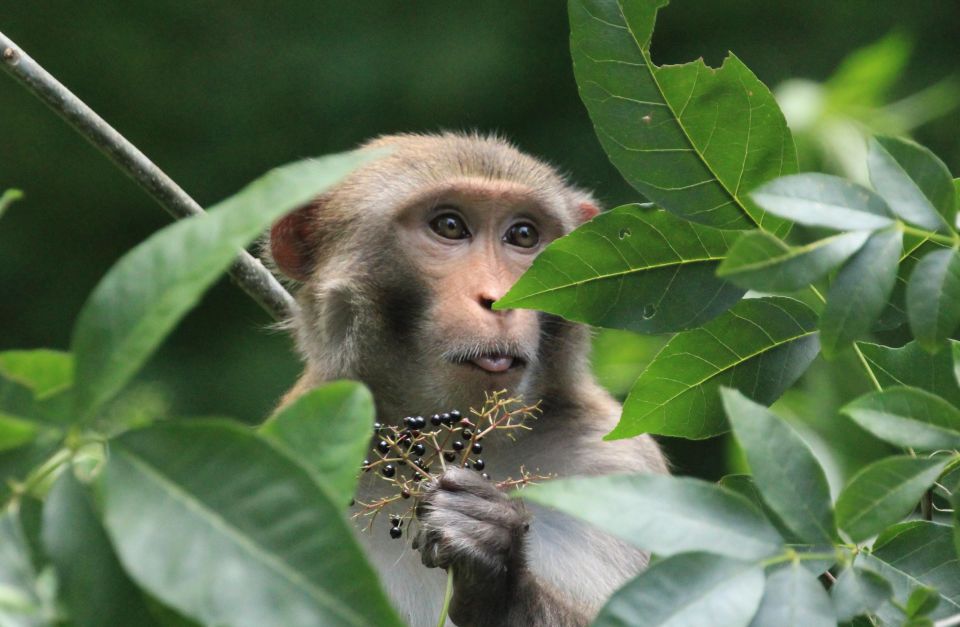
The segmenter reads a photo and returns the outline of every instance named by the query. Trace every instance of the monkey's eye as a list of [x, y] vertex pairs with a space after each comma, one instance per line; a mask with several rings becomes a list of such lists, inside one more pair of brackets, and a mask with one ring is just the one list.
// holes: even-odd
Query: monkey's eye
[[429, 223], [432, 230], [443, 238], [456, 240], [470, 238], [470, 234], [461, 218], [455, 214], [449, 213], [445, 213], [436, 217]]
[[503, 238], [506, 243], [523, 248], [531, 248], [535, 246], [539, 243], [540, 237], [536, 227], [532, 224], [523, 222], [512, 225], [507, 231]]

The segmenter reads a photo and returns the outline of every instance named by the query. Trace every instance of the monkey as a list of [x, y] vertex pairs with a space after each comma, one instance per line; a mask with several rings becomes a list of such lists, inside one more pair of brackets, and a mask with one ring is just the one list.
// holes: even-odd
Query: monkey
[[[383, 150], [386, 154], [361, 167], [312, 202], [277, 221], [269, 232], [266, 261], [294, 284], [299, 311], [289, 325], [306, 365], [302, 376], [281, 401], [281, 407], [323, 382], [343, 378], [361, 380], [373, 391], [378, 421], [398, 424], [404, 416], [429, 415], [445, 409], [479, 407], [486, 393], [501, 389], [541, 403], [542, 414], [531, 429], [510, 440], [493, 433], [484, 450], [487, 471], [500, 479], [525, 467], [551, 477], [636, 472], [668, 473], [664, 455], [650, 436], [614, 441], [601, 441], [619, 419], [621, 407], [595, 380], [589, 368], [589, 328], [533, 309], [499, 310], [492, 308], [546, 246], [599, 213], [591, 193], [574, 186], [552, 166], [522, 152], [497, 135], [447, 133], [386, 135], [362, 145], [360, 150]], [[399, 542], [379, 533], [357, 532], [395, 607], [410, 626], [434, 625], [441, 610], [447, 569], [454, 573], [449, 618], [458, 627], [514, 626], [559, 627], [588, 624], [612, 592], [647, 565], [646, 553], [569, 516], [507, 496], [473, 470], [449, 469], [430, 485], [418, 506], [414, 542]], [[358, 487], [357, 500], [383, 496], [384, 482], [365, 474]]]

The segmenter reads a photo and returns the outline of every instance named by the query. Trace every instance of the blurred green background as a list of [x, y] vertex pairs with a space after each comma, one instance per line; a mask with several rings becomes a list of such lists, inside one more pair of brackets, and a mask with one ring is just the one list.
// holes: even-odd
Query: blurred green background
[[[212, 204], [271, 167], [304, 157], [343, 150], [379, 133], [449, 129], [497, 131], [560, 167], [580, 184], [594, 188], [607, 206], [640, 198], [625, 186], [602, 152], [578, 97], [569, 61], [565, 4], [559, 0], [298, 2], [181, 2], [133, 0], [82, 3], [47, 0], [2, 5], [1, 29], [151, 157], [203, 205]], [[807, 167], [845, 171], [830, 154], [832, 139], [859, 125], [891, 132], [910, 131], [942, 157], [954, 173], [960, 172], [960, 117], [955, 77], [960, 51], [960, 2], [949, 0], [906, 3], [899, 0], [810, 0], [801, 2], [675, 0], [661, 15], [653, 45], [657, 63], [685, 62], [701, 55], [715, 66], [731, 48], [771, 87], [799, 77], [815, 82], [789, 83], [778, 92], [790, 101], [792, 121], [803, 125], [802, 158]], [[9, 77], [0, 75], [0, 190], [17, 186], [27, 194], [0, 222], [0, 349], [68, 346], [72, 321], [97, 280], [122, 253], [168, 222], [166, 214], [112, 165]], [[296, 377], [300, 366], [286, 335], [269, 330], [269, 318], [225, 279], [180, 326], [120, 405], [146, 413], [230, 415], [250, 422], [262, 418]], [[726, 467], [723, 441], [704, 445], [670, 444], [678, 470], [714, 477]], [[848, 54], [893, 32], [898, 34], [840, 81], [826, 82]], [[605, 379], [621, 389], [628, 371], [605, 356]], [[629, 347], [642, 362], [656, 340]], [[837, 382], [814, 372], [827, 387]]]

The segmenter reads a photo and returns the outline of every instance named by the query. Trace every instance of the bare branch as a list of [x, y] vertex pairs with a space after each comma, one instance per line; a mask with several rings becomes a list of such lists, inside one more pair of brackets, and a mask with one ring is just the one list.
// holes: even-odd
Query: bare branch
[[[30, 91], [63, 118], [77, 131], [112, 160], [114, 164], [135, 181], [174, 218], [179, 219], [202, 213], [203, 208], [140, 151], [37, 63], [11, 40], [0, 31], [0, 65]], [[288, 319], [298, 307], [292, 297], [260, 261], [242, 250], [228, 272], [235, 282], [276, 320]]]

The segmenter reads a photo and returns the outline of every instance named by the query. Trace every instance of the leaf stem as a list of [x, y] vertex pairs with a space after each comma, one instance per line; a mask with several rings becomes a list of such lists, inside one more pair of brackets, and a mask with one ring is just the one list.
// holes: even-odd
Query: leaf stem
[[897, 226], [903, 233], [908, 234], [938, 242], [948, 246], [955, 247], [960, 246], [960, 235], [954, 232], [949, 235], [944, 235], [913, 227], [898, 221]]
[[448, 571], [443, 605], [438, 620], [437, 627], [444, 627], [449, 613], [449, 607], [453, 592], [453, 569], [451, 566]]

